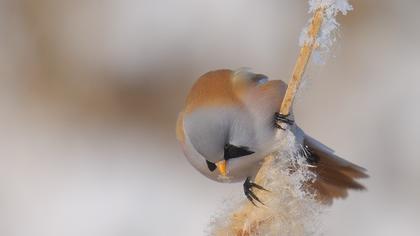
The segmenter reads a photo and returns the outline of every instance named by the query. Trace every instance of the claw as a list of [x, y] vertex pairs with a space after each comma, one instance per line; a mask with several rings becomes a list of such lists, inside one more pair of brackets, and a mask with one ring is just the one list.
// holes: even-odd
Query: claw
[[249, 190], [249, 195], [255, 200], [259, 202], [260, 204], [265, 205], [255, 194], [254, 192], [250, 191]]
[[256, 201], [263, 205], [265, 205], [252, 190], [254, 187], [261, 190], [268, 191], [268, 192], [270, 191], [261, 186], [257, 184], [251, 182], [249, 176], [244, 183], [243, 185], [244, 189], [244, 192], [248, 200], [255, 206], [257, 206], [255, 202]]
[[[294, 124], [294, 120], [287, 117], [291, 116], [289, 115], [291, 114], [285, 115], [278, 112], [276, 112], [274, 116], [274, 126], [279, 129], [285, 130], [286, 129], [281, 126], [281, 123], [286, 123], [284, 124], [292, 125]], [[277, 122], [281, 122], [280, 124]]]
[[252, 197], [251, 196], [246, 194], [246, 196], [251, 203], [255, 206], [258, 207], [255, 203]]
[[278, 129], [285, 130], [287, 129], [284, 128], [279, 124], [275, 121], [274, 123], [274, 127]]
[[294, 124], [294, 120], [287, 117], [291, 116], [289, 115], [291, 114], [285, 115], [278, 112], [276, 112], [275, 115], [275, 121], [279, 121], [287, 124], [292, 125]]
[[254, 187], [261, 190], [265, 191], [270, 192], [270, 191], [259, 185], [254, 183], [251, 183], [251, 187]]

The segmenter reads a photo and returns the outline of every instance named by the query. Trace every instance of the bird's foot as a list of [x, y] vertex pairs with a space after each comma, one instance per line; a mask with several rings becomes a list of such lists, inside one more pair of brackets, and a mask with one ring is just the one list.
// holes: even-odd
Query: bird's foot
[[255, 206], [257, 206], [255, 202], [256, 201], [263, 205], [265, 205], [256, 195], [252, 190], [254, 188], [256, 188], [265, 191], [270, 191], [261, 186], [252, 182], [251, 181], [249, 177], [248, 177], [244, 183], [243, 185], [244, 191], [245, 194], [248, 200]]
[[284, 128], [283, 128], [281, 124], [284, 123], [289, 125], [293, 125], [294, 124], [294, 120], [289, 118], [291, 114], [285, 115], [278, 112], [276, 112], [274, 116], [274, 126], [279, 129], [284, 130], [286, 129]]

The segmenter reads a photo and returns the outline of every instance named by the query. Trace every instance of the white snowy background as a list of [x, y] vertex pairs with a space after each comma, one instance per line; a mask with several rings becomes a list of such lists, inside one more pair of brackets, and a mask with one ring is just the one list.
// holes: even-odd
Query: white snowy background
[[[121, 0], [0, 0], [0, 236], [118, 236], [203, 235], [210, 220], [224, 204], [225, 199], [241, 196], [241, 184], [226, 185], [213, 182], [198, 174], [185, 160], [175, 140], [175, 121], [189, 87], [198, 76], [210, 69], [250, 67], [275, 79], [288, 80], [297, 55], [299, 34], [307, 19], [307, 1], [283, 0], [252, 1], [248, 0], [143, 0], [139, 1]], [[295, 106], [297, 122], [309, 133], [336, 150], [342, 156], [367, 168], [372, 177], [364, 182], [369, 189], [365, 192], [352, 192], [347, 200], [337, 202], [326, 212], [323, 229], [326, 235], [393, 235], [416, 236], [420, 230], [420, 157], [419, 153], [420, 125], [420, 68], [418, 59], [420, 54], [419, 1], [411, 0], [353, 0], [354, 11], [338, 19], [342, 24], [338, 40], [323, 66], [310, 66], [303, 94]]]

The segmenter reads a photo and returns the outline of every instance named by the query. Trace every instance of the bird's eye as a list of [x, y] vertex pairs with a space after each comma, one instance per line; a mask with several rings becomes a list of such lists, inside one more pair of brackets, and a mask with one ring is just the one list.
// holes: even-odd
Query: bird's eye
[[208, 168], [212, 173], [217, 167], [214, 163], [210, 162], [207, 160], [206, 159], [206, 163]]
[[249, 155], [255, 153], [252, 151], [250, 151], [248, 147], [241, 146], [239, 147], [229, 144], [226, 144], [224, 148], [224, 159], [226, 160], [234, 158], [236, 158]]

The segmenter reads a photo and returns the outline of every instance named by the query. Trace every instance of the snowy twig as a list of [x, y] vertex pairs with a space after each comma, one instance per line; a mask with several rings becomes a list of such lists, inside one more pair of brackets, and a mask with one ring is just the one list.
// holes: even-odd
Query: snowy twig
[[285, 115], [289, 115], [292, 104], [300, 83], [307, 64], [310, 57], [312, 53], [313, 49], [316, 45], [315, 43], [323, 21], [323, 16], [324, 8], [321, 7], [316, 10], [311, 22], [308, 34], [309, 34], [310, 39], [306, 41], [300, 51], [300, 53], [295, 65], [292, 76], [291, 80], [289, 81], [287, 90], [284, 98], [280, 108], [280, 113]]
[[[301, 158], [292, 158], [297, 156], [295, 137], [288, 129], [284, 134], [281, 153], [273, 154], [266, 157], [254, 181], [267, 188], [270, 192], [255, 189], [256, 195], [265, 204], [257, 208], [247, 201], [225, 219], [217, 223], [218, 225], [213, 230], [213, 235], [222, 236], [280, 235], [313, 235], [317, 230], [317, 217], [322, 209], [321, 205], [303, 191], [301, 186], [313, 178]], [[333, 34], [338, 25], [335, 19], [338, 12], [345, 14], [353, 7], [345, 0], [309, 0], [310, 11], [313, 15], [308, 26], [303, 29], [300, 41], [301, 49], [297, 60], [282, 103], [280, 109], [280, 114], [287, 115], [291, 112], [291, 108], [310, 57], [314, 50], [320, 50], [327, 51], [334, 41]], [[286, 158], [278, 158], [274, 155], [279, 155]], [[293, 172], [289, 167], [292, 166]]]

